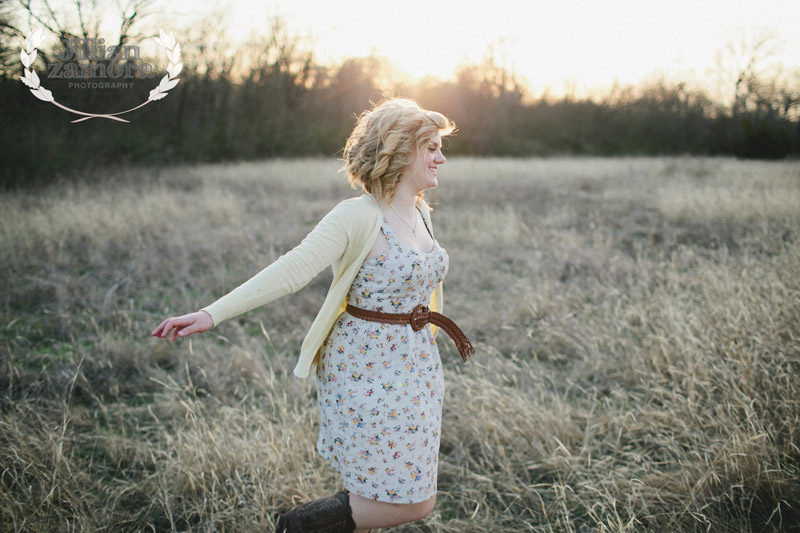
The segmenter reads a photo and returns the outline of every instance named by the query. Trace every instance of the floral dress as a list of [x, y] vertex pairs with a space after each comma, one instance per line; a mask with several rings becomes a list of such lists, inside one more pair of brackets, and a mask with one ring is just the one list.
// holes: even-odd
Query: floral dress
[[[345, 312], [339, 316], [323, 345], [317, 368], [317, 385], [320, 414], [320, 432], [316, 448], [341, 474], [346, 490], [370, 499], [396, 503], [415, 503], [427, 500], [436, 493], [437, 472], [444, 381], [438, 349], [429, 326], [414, 332], [410, 325], [385, 324], [356, 318]], [[389, 246], [388, 250], [364, 261], [348, 293], [347, 302], [363, 309], [391, 313], [407, 313], [420, 303], [427, 305], [433, 290], [448, 272], [448, 256], [434, 239], [433, 250], [426, 253], [398, 243], [385, 216], [381, 227]]]

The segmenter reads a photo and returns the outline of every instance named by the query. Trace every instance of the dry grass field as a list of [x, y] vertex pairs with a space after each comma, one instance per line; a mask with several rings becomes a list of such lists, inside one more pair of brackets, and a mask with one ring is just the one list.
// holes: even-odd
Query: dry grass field
[[[437, 238], [452, 258], [444, 295], [446, 310], [473, 339], [477, 354], [464, 366], [448, 338], [439, 337], [447, 382], [437, 507], [420, 523], [391, 529], [398, 532], [800, 531], [800, 162], [760, 162], [694, 158], [453, 159], [440, 170], [440, 188], [431, 194]], [[0, 352], [0, 531], [271, 531], [273, 512], [340, 489], [337, 475], [315, 453], [317, 416], [314, 381], [292, 376], [296, 353], [331, 280], [328, 270], [300, 292], [225, 323], [211, 332], [173, 343], [148, 336], [163, 317], [195, 310], [225, 293], [296, 244], [335, 203], [354, 194], [330, 159], [110, 171], [40, 190], [2, 192]]]

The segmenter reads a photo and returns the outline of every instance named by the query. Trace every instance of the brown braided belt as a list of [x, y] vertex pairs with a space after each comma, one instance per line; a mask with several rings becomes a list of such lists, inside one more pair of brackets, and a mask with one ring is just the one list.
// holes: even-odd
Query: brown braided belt
[[444, 315], [431, 310], [425, 305], [419, 304], [409, 313], [385, 313], [367, 310], [347, 304], [346, 311], [354, 317], [369, 321], [393, 324], [410, 324], [414, 331], [422, 329], [426, 324], [431, 323], [443, 329], [453, 340], [463, 361], [467, 361], [474, 351], [470, 341], [460, 328], [450, 319]]

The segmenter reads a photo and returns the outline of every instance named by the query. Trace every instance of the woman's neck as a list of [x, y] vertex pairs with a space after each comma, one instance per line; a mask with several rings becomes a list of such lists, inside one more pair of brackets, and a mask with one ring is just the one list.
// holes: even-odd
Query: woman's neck
[[395, 191], [393, 198], [389, 201], [384, 201], [383, 204], [388, 207], [390, 207], [400, 214], [404, 214], [407, 216], [413, 216], [416, 205], [417, 195], [413, 193], [404, 190], [398, 187]]

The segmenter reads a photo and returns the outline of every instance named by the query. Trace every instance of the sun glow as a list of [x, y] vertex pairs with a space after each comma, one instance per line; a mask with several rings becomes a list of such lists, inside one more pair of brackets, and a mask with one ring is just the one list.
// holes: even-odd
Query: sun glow
[[[513, 1], [505, 0], [476, 4], [451, 0], [390, 2], [383, 0], [342, 0], [336, 3], [325, 0], [274, 0], [259, 7], [243, 1], [229, 1], [225, 9], [234, 35], [245, 35], [252, 30], [264, 31], [269, 17], [281, 17], [291, 31], [305, 37], [320, 63], [335, 64], [348, 57], [374, 56], [387, 59], [400, 73], [415, 79], [430, 76], [451, 80], [460, 65], [480, 63], [488, 55], [511, 70], [535, 92], [587, 92], [617, 84], [635, 84], [656, 76], [708, 84], [718, 55], [726, 45], [768, 28], [778, 36], [779, 50], [772, 60], [789, 68], [800, 68], [800, 32], [795, 31], [793, 22], [800, 19], [800, 1], [784, 0], [755, 3], [748, 0], [720, 0], [703, 2], [676, 0], [669, 2], [630, 0]], [[197, 2], [187, 9], [197, 13]]]

